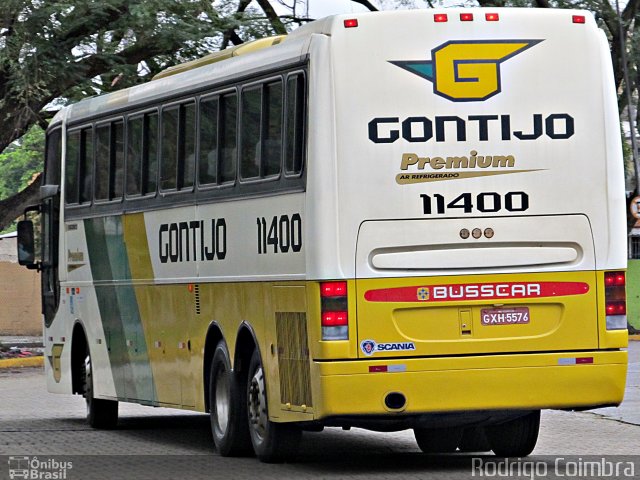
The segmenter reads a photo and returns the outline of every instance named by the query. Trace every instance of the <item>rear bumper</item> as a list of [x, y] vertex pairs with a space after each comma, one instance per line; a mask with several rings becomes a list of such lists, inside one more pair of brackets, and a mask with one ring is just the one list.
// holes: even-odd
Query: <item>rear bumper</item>
[[[315, 362], [320, 373], [318, 398], [314, 410], [316, 420], [337, 416], [370, 415], [397, 415], [488, 410], [524, 410], [558, 408], [563, 409], [583, 408], [618, 404], [623, 400], [627, 366], [627, 351], [583, 351], [530, 354], [520, 354], [436, 358], [390, 359], [325, 362]], [[390, 392], [401, 392], [406, 398], [406, 406], [399, 410], [390, 410], [385, 405], [384, 399]], [[577, 361], [592, 362], [570, 364], [575, 358], [586, 359]], [[385, 366], [394, 372], [380, 372]]]

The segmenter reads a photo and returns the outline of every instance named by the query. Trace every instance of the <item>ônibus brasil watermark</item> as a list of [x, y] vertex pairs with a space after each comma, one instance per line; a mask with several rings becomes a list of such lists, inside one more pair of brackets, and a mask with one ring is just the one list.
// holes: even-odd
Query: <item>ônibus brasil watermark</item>
[[19, 456], [10, 456], [8, 460], [9, 470], [9, 477], [11, 480], [16, 479], [41, 480], [63, 480], [67, 479], [67, 472], [73, 468], [72, 461], [60, 461], [53, 458], [41, 459], [37, 457]]
[[519, 458], [515, 459], [506, 458], [498, 460], [485, 459], [474, 457], [472, 461], [471, 476], [485, 478], [508, 477], [535, 479], [552, 478], [583, 478], [587, 479], [596, 478], [635, 478], [635, 462], [628, 461], [609, 460], [605, 457], [584, 459], [580, 457], [573, 457], [569, 458], [560, 456], [550, 459], [540, 460]]

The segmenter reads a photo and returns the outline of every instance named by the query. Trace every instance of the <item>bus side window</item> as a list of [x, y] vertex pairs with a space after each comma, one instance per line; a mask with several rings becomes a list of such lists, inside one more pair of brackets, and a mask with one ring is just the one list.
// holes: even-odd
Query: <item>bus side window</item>
[[78, 204], [78, 172], [80, 148], [80, 142], [81, 134], [79, 130], [68, 133], [67, 138], [65, 178], [65, 200], [67, 204]]
[[283, 92], [282, 81], [265, 84], [265, 119], [263, 127], [263, 139], [261, 153], [261, 173], [263, 177], [274, 176], [279, 175], [281, 170], [282, 156], [282, 140]]
[[93, 132], [92, 128], [87, 128], [82, 130], [81, 135], [81, 140], [79, 174], [79, 182], [80, 188], [79, 203], [90, 203], [92, 198], [93, 170]]
[[195, 173], [196, 139], [196, 106], [194, 101], [181, 106], [179, 145], [179, 179], [178, 188], [183, 189], [192, 187], [194, 183]]
[[127, 148], [126, 171], [126, 191], [127, 195], [134, 196], [141, 194], [141, 189], [142, 153], [143, 123], [144, 117], [138, 117], [136, 118], [129, 118], [127, 122]]
[[122, 121], [117, 121], [112, 123], [111, 150], [112, 161], [111, 166], [110, 181], [111, 185], [110, 190], [110, 195], [111, 199], [121, 199], [123, 195], [124, 169], [124, 125]]
[[177, 172], [179, 120], [179, 106], [163, 108], [161, 127], [162, 131], [161, 138], [161, 176], [160, 185], [162, 190], [169, 190], [177, 188]]
[[260, 153], [261, 131], [262, 103], [262, 85], [248, 88], [242, 90], [241, 103], [241, 131], [240, 175], [242, 179], [248, 179], [260, 177]]
[[158, 165], [158, 132], [159, 128], [158, 115], [156, 112], [145, 115], [144, 123], [143, 152], [142, 174], [143, 176], [143, 195], [155, 194], [157, 187]]
[[294, 175], [299, 175], [302, 170], [304, 149], [303, 151], [306, 96], [304, 74], [298, 73], [288, 77], [287, 81], [286, 104], [285, 120], [286, 124], [285, 131], [285, 165], [287, 174]]
[[110, 138], [111, 132], [110, 123], [96, 127], [96, 170], [95, 193], [96, 200], [108, 200], [109, 196], [109, 174], [110, 152]]
[[220, 144], [218, 181], [220, 184], [225, 183], [234, 182], [236, 177], [237, 141], [236, 137], [237, 129], [238, 101], [236, 93], [220, 96], [220, 108], [221, 112], [220, 117], [219, 134]]
[[203, 185], [217, 184], [218, 145], [218, 115], [219, 111], [218, 104], [218, 98], [214, 98], [201, 101], [200, 106], [200, 141], [198, 159], [199, 157], [199, 183]]

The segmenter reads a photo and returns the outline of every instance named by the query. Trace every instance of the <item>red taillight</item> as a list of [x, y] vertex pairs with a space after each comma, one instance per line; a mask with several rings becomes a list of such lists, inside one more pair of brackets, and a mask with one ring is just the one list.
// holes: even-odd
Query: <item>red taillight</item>
[[573, 15], [572, 18], [573, 23], [582, 24], [584, 24], [586, 21], [586, 17], [583, 15]]
[[606, 325], [607, 330], [622, 330], [627, 328], [626, 311], [626, 283], [624, 271], [613, 271], [604, 273]]
[[499, 21], [499, 14], [497, 13], [486, 13], [485, 16], [486, 21]]
[[348, 19], [344, 20], [344, 27], [347, 28], [351, 28], [358, 27], [358, 20], [356, 19]]
[[320, 287], [322, 340], [348, 340], [348, 290], [346, 281], [333, 281], [331, 282], [321, 282]]
[[448, 21], [448, 17], [447, 14], [434, 14], [434, 21], [437, 23], [446, 22]]
[[326, 282], [321, 284], [321, 297], [328, 297], [347, 296], [347, 282]]
[[463, 21], [473, 21], [473, 14], [471, 13], [461, 13], [460, 16], [460, 20]]
[[333, 311], [329, 312], [323, 312], [322, 315], [322, 323], [321, 323], [323, 327], [342, 326], [348, 325], [348, 313], [345, 311]]

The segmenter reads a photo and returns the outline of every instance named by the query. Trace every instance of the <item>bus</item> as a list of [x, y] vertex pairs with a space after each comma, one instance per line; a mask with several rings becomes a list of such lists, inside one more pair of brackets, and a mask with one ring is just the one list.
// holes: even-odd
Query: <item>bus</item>
[[42, 256], [34, 257], [32, 222], [20, 223], [21, 263], [41, 271], [47, 384], [49, 392], [84, 395], [89, 423], [96, 428], [116, 427], [119, 401], [209, 413], [215, 447], [222, 456], [253, 454], [265, 462], [281, 461], [294, 452], [304, 431], [335, 427], [393, 431], [413, 429], [418, 447], [426, 453], [491, 450], [498, 456], [527, 456], [536, 446], [542, 409], [580, 410], [619, 404], [623, 398], [627, 360], [625, 288], [626, 227], [621, 138], [608, 40], [589, 12], [557, 9], [463, 9], [342, 14], [311, 22], [287, 35], [233, 48], [166, 71], [145, 84], [78, 102], [58, 112], [48, 128], [42, 202]]

